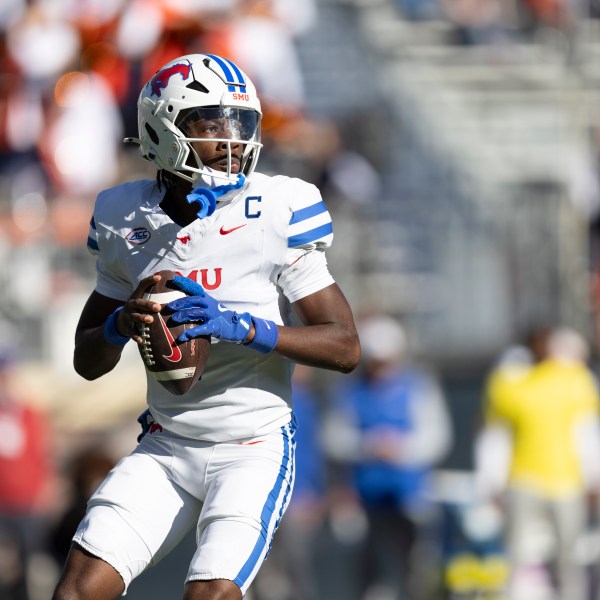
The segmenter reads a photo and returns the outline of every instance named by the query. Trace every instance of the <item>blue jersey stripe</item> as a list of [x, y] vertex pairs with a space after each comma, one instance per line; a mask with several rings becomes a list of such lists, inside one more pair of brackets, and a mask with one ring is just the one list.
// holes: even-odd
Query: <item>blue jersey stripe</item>
[[235, 91], [236, 89], [233, 84], [238, 83], [234, 78], [233, 74], [229, 67], [227, 62], [220, 57], [211, 54], [207, 54], [207, 56], [216, 62], [221, 68], [225, 76], [229, 91]]
[[328, 211], [324, 202], [320, 202], [312, 205], [303, 209], [293, 212], [290, 221], [290, 225], [297, 223]]
[[288, 238], [288, 248], [299, 246], [313, 242], [332, 233], [333, 233], [333, 227], [331, 221], [319, 227]]
[[88, 237], [87, 244], [87, 246], [91, 249], [98, 251], [99, 251], [99, 247], [97, 241], [90, 237]]
[[[261, 514], [261, 532], [253, 549], [248, 559], [239, 572], [233, 581], [241, 588], [251, 575], [254, 570], [264, 551], [268, 541], [269, 529], [275, 510], [277, 501], [281, 495], [285, 483], [286, 489], [283, 496], [287, 499], [289, 495], [291, 486], [286, 480], [285, 476], [288, 469], [292, 453], [290, 451], [291, 447], [289, 435], [284, 427], [282, 427], [284, 445], [282, 461], [279, 470], [275, 483], [267, 498]], [[277, 518], [278, 523], [285, 507], [285, 502]], [[275, 535], [273, 531], [270, 535]]]

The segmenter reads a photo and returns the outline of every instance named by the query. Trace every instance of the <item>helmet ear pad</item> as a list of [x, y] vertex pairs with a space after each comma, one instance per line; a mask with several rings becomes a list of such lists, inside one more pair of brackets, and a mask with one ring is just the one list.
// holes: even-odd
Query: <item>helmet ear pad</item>
[[145, 135], [139, 135], [142, 142], [140, 145], [140, 151], [143, 157], [152, 162], [160, 169], [164, 169], [179, 175], [176, 171], [179, 166], [185, 164], [190, 152], [189, 144], [181, 141], [182, 134], [171, 130], [170, 123], [151, 115], [143, 124]]

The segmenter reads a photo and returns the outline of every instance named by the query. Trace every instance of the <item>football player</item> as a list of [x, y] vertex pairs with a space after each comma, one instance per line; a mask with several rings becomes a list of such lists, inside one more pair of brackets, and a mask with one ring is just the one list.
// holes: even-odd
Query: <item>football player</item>
[[253, 172], [260, 152], [261, 106], [252, 82], [235, 63], [214, 55], [193, 54], [170, 61], [144, 86], [138, 99], [139, 137], [127, 139], [139, 144], [141, 155], [157, 167], [157, 179], [122, 184], [99, 193], [91, 222], [88, 247], [97, 258], [97, 283], [81, 314], [76, 333], [75, 370], [90, 381], [114, 369], [128, 340], [140, 343], [139, 324], [152, 322], [161, 305], [141, 298], [164, 268], [182, 274], [174, 279], [187, 296], [171, 303], [174, 321], [195, 323], [185, 337], [212, 335], [212, 348], [201, 379], [187, 394], [173, 396], [151, 376], [147, 377], [148, 414], [142, 419], [147, 431], [132, 454], [121, 460], [90, 499], [88, 510], [77, 531], [53, 600], [109, 600], [125, 594], [132, 580], [167, 554], [194, 527], [198, 546], [190, 563], [183, 594], [184, 600], [239, 600], [244, 595], [269, 550], [276, 529], [290, 499], [294, 477], [294, 423], [290, 381], [294, 362], [350, 373], [359, 362], [360, 348], [350, 306], [329, 272], [324, 252], [332, 243], [332, 220], [317, 188], [301, 180]]

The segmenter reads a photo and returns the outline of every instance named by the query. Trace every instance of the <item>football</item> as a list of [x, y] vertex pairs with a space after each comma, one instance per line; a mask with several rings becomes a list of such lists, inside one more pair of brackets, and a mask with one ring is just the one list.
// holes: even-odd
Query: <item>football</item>
[[143, 297], [163, 305], [161, 312], [154, 315], [154, 323], [144, 324], [140, 327], [143, 343], [137, 346], [149, 374], [171, 393], [175, 395], [182, 395], [188, 392], [200, 379], [209, 355], [211, 341], [210, 336], [203, 336], [181, 343], [176, 342], [177, 337], [184, 331], [196, 326], [192, 323], [183, 324], [171, 323], [171, 311], [165, 306], [170, 302], [187, 295], [172, 282], [175, 272], [164, 270], [159, 272], [161, 280], [148, 289]]

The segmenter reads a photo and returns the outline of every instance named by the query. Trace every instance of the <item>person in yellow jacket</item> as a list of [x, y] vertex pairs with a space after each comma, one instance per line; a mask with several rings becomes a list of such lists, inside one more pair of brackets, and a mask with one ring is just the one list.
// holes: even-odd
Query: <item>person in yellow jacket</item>
[[508, 463], [506, 505], [506, 543], [512, 573], [509, 594], [510, 600], [520, 600], [519, 578], [523, 566], [545, 563], [548, 555], [536, 541], [541, 541], [539, 524], [545, 523], [544, 531], [551, 533], [556, 570], [548, 580], [554, 582], [559, 600], [583, 600], [588, 594], [584, 569], [575, 552], [577, 541], [585, 531], [587, 518], [586, 505], [586, 489], [598, 481], [597, 462], [600, 434], [599, 419], [600, 403], [597, 384], [587, 364], [587, 349], [584, 339], [573, 330], [562, 328], [539, 331], [528, 341], [532, 360], [530, 365], [499, 366], [490, 376], [486, 390], [487, 402], [485, 418], [487, 429], [505, 428], [511, 442]]

